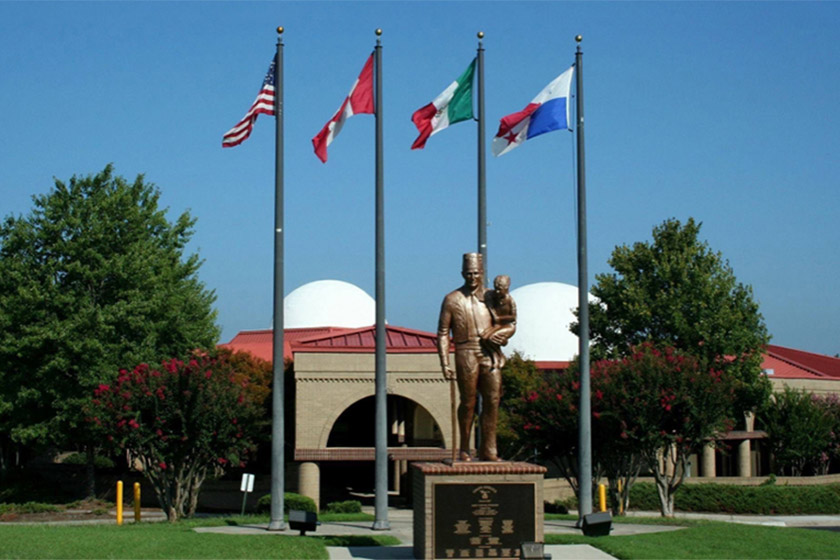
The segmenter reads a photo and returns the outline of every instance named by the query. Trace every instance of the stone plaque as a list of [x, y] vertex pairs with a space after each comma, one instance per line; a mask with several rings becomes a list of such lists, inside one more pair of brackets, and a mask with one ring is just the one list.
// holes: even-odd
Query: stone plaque
[[535, 512], [535, 483], [505, 483], [438, 483], [434, 485], [433, 522], [432, 520], [434, 558], [517, 558], [520, 554], [520, 544], [524, 541], [533, 541], [537, 538]]

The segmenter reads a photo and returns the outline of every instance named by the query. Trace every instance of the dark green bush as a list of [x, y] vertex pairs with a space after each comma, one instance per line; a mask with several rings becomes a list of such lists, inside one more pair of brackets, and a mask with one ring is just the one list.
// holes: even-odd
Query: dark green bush
[[[81, 465], [86, 465], [87, 461], [86, 454], [76, 452], [69, 455], [62, 460], [62, 464]], [[115, 463], [111, 458], [98, 455], [94, 455], [94, 464], [96, 469], [109, 469], [115, 467]]]
[[356, 500], [347, 500], [345, 501], [331, 502], [326, 505], [325, 512], [334, 513], [362, 513], [362, 505], [360, 501]]
[[20, 514], [25, 513], [44, 513], [60, 511], [64, 508], [62, 508], [54, 505], [37, 502], [27, 502], [22, 504], [6, 503], [0, 503], [0, 514], [9, 513], [16, 513]]
[[[743, 514], [840, 514], [840, 485], [806, 486], [763, 485], [759, 486], [745, 486], [714, 484], [687, 484], [679, 488], [675, 494], [675, 509], [679, 511]], [[646, 482], [638, 482], [631, 488], [630, 505], [631, 509], [658, 511], [660, 506], [655, 484]]]
[[[287, 513], [291, 510], [300, 510], [308, 512], [317, 513], [317, 506], [311, 498], [294, 493], [284, 493], [284, 513]], [[257, 505], [257, 511], [261, 513], [266, 513], [270, 512], [271, 506], [271, 494], [266, 494], [259, 499]]]
[[544, 502], [544, 509], [545, 513], [564, 514], [568, 514], [569, 510], [564, 501], [558, 500], [553, 501], [555, 502]]

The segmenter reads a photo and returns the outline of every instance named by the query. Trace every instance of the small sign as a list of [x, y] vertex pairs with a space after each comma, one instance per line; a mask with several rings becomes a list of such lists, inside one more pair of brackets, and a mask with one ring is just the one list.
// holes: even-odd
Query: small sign
[[254, 474], [247, 473], [243, 473], [241, 482], [240, 491], [243, 492], [249, 493], [253, 492], [254, 482], [255, 477]]

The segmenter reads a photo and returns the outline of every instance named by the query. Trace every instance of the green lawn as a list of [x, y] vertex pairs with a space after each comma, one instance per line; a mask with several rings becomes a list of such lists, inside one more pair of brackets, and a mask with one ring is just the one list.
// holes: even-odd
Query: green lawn
[[818, 530], [796, 528], [774, 527], [715, 522], [693, 522], [685, 530], [628, 536], [590, 537], [571, 535], [546, 535], [546, 542], [552, 544], [590, 544], [620, 559], [772, 559], [840, 559], [840, 533]]
[[328, 555], [324, 543], [316, 538], [290, 536], [268, 535], [247, 536], [198, 533], [192, 530], [195, 524], [146, 523], [119, 527], [112, 525], [64, 526], [28, 525], [0, 525], [0, 558], [34, 559], [39, 558], [135, 558], [145, 559], [166, 558], [277, 558], [326, 559]]
[[[143, 559], [166, 558], [225, 558], [282, 559], [329, 558], [325, 546], [393, 545], [399, 543], [392, 537], [382, 536], [332, 537], [302, 537], [295, 535], [228, 535], [194, 532], [193, 528], [199, 526], [265, 522], [259, 517], [233, 517], [182, 521], [178, 524], [158, 523], [128, 524], [122, 527], [111, 525], [60, 526], [0, 524], [0, 558], [74, 558], [136, 558]], [[695, 521], [688, 523], [684, 530], [640, 535], [591, 538], [574, 535], [546, 535], [546, 541], [551, 544], [590, 544], [620, 559], [662, 559], [669, 558], [692, 559], [769, 559], [798, 558], [817, 559], [840, 558], [840, 533], [816, 530]], [[673, 520], [661, 520], [673, 525]]]
[[[186, 520], [174, 525], [165, 522], [136, 524], [128, 523], [121, 527], [114, 525], [20, 525], [12, 523], [0, 524], [0, 558], [39, 559], [71, 558], [76, 559], [90, 558], [139, 559], [175, 558], [179, 559], [200, 558], [282, 559], [328, 559], [327, 546], [382, 546], [399, 544], [398, 539], [387, 535], [330, 537], [309, 536], [301, 538], [295, 531], [285, 535], [229, 535], [194, 532], [194, 527], [207, 526], [268, 523], [268, 516], [236, 517]], [[373, 516], [365, 514], [326, 514], [321, 518], [332, 521], [353, 520], [374, 520]]]

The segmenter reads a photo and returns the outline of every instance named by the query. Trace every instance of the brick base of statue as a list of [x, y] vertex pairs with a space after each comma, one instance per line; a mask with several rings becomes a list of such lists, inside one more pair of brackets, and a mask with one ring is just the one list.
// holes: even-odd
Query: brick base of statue
[[450, 464], [425, 462], [413, 463], [414, 539], [414, 555], [416, 559], [463, 558], [519, 558], [521, 542], [543, 542], [543, 479], [546, 468], [523, 462], [489, 462], [473, 461]]

